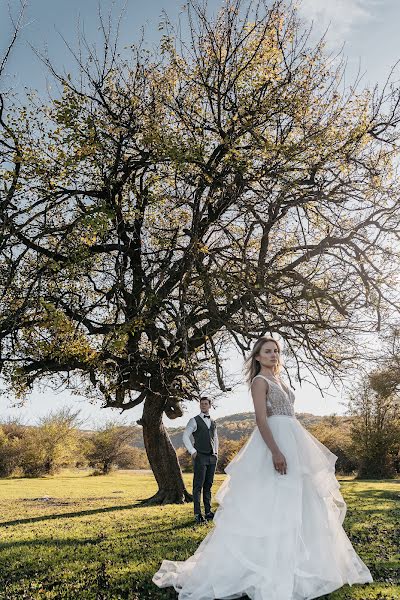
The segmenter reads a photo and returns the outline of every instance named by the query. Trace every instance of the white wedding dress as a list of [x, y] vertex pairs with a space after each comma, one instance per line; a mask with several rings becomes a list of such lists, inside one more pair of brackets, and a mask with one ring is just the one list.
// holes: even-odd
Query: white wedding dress
[[215, 495], [219, 505], [214, 518], [215, 525], [192, 556], [185, 561], [164, 561], [152, 581], [159, 587], [173, 586], [178, 593], [179, 600], [206, 600], [238, 598], [246, 594], [253, 600], [309, 600], [329, 593], [346, 584], [373, 582], [370, 571], [355, 552], [342, 526], [346, 511], [346, 505], [339, 490], [340, 486], [335, 476], [335, 463], [338, 458], [305, 429], [294, 416], [294, 395], [292, 390], [285, 391], [277, 384], [268, 379], [267, 410], [268, 423], [279, 448], [286, 458], [287, 474], [280, 474], [274, 467], [271, 453], [256, 427], [245, 445], [226, 468], [227, 477]]

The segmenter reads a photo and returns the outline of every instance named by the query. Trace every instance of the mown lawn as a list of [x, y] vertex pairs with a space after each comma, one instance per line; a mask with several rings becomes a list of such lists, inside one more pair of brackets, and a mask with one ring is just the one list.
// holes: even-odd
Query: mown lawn
[[[150, 580], [163, 558], [182, 560], [191, 555], [212, 525], [196, 528], [192, 527], [192, 506], [141, 507], [138, 502], [156, 492], [156, 486], [151, 474], [122, 472], [108, 476], [93, 477], [85, 473], [66, 472], [53, 478], [0, 480], [0, 599], [15, 600], [48, 599], [119, 600], [173, 599], [177, 595], [171, 590], [158, 590]], [[370, 586], [347, 586], [323, 598], [331, 600], [400, 600], [400, 480], [357, 482], [341, 478], [342, 492], [348, 505], [345, 527], [356, 550], [370, 568], [375, 581]], [[216, 477], [216, 489], [223, 479], [221, 475]]]

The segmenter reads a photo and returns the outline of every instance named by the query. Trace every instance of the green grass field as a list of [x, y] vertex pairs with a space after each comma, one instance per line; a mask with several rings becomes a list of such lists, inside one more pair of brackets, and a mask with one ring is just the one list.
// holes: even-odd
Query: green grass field
[[[58, 476], [50, 478], [1, 480], [0, 485], [0, 599], [15, 600], [46, 599], [137, 600], [176, 598], [175, 592], [156, 588], [150, 580], [163, 558], [182, 560], [191, 555], [212, 525], [194, 528], [192, 524], [192, 505], [156, 507], [140, 507], [138, 501], [157, 491], [152, 474], [121, 472], [107, 476], [91, 477], [87, 473], [65, 472]], [[342, 492], [348, 505], [345, 528], [356, 550], [372, 571], [375, 582], [368, 586], [346, 586], [324, 598], [331, 600], [400, 600], [400, 528], [400, 480], [356, 482], [340, 478]], [[215, 491], [224, 478], [216, 476]], [[190, 488], [191, 475], [187, 475], [187, 482]]]

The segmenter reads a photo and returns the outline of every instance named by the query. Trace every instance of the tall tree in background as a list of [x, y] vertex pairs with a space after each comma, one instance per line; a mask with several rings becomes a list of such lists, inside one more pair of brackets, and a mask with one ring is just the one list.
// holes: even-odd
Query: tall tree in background
[[77, 54], [79, 76], [58, 73], [48, 60], [49, 66], [60, 85], [60, 96], [49, 103], [32, 102], [23, 109], [8, 113], [7, 123], [19, 152], [9, 151], [2, 163], [4, 186], [1, 191], [3, 247], [1, 257], [3, 287], [0, 306], [3, 376], [6, 387], [23, 398], [37, 381], [62, 384], [90, 398], [100, 398], [104, 406], [126, 410], [143, 403], [142, 425], [146, 451], [159, 487], [153, 502], [177, 502], [188, 498], [175, 453], [162, 422], [164, 412], [170, 419], [182, 415], [181, 401], [228, 388], [223, 368], [224, 349], [233, 343], [245, 354], [253, 340], [270, 331], [281, 336], [295, 367], [332, 375], [360, 358], [359, 336], [376, 328], [396, 308], [394, 290], [398, 275], [398, 254], [393, 243], [399, 231], [400, 201], [396, 162], [398, 154], [399, 90], [389, 82], [381, 92], [343, 86], [344, 64], [325, 54], [323, 41], [310, 49], [308, 32], [284, 3], [228, 1], [213, 20], [196, 0], [190, 0], [185, 10], [188, 37], [180, 40], [166, 18], [158, 55], [152, 56], [142, 44], [132, 47], [132, 56], [120, 56], [109, 27], [102, 21], [105, 44], [101, 58], [84, 39]]
[[386, 328], [385, 333], [382, 337], [383, 346], [382, 357], [380, 358], [378, 367], [374, 372], [370, 374], [371, 387], [382, 397], [395, 397], [400, 398], [400, 326], [395, 323], [391, 327]]
[[399, 395], [392, 392], [388, 394], [383, 391], [387, 389], [386, 372], [375, 372], [368, 377], [363, 378], [351, 396], [349, 406], [349, 414], [355, 416], [351, 431], [354, 453], [358, 462], [358, 478], [362, 479], [371, 478], [386, 478], [396, 476], [396, 458], [399, 454], [400, 444], [400, 400]]
[[349, 410], [356, 418], [353, 430], [353, 443], [359, 463], [358, 477], [362, 478], [375, 477], [379, 478], [392, 477], [399, 471], [400, 461], [400, 328], [394, 324], [382, 337], [380, 349], [376, 354], [376, 368], [361, 383], [357, 392], [352, 394]]
[[18, 466], [22, 468], [26, 475], [35, 477], [54, 474], [65, 466], [74, 465], [82, 460], [83, 456], [81, 446], [79, 427], [82, 423], [79, 419], [79, 411], [74, 412], [71, 408], [66, 407], [55, 411], [51, 411], [40, 419], [36, 427], [26, 428], [23, 438], [22, 448]]
[[121, 461], [130, 449], [128, 442], [132, 437], [132, 427], [121, 425], [113, 421], [109, 421], [91, 434], [88, 440], [88, 447], [86, 451], [86, 457], [89, 461], [89, 465], [95, 468], [99, 468], [103, 474], [109, 474], [114, 466], [116, 466], [121, 458]]

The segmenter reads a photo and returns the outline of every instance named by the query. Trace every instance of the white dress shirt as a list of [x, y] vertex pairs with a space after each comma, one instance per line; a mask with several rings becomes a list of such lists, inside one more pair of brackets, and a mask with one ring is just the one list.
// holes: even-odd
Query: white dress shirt
[[[197, 429], [197, 423], [195, 418], [191, 418], [188, 423], [183, 433], [183, 443], [188, 451], [192, 456], [196, 451], [192, 442], [192, 435]], [[211, 426], [211, 418], [204, 418], [205, 414], [201, 412], [199, 416], [202, 417], [209, 430]], [[217, 454], [218, 452], [218, 438], [217, 429], [215, 429], [214, 437], [215, 443], [215, 448]]]

